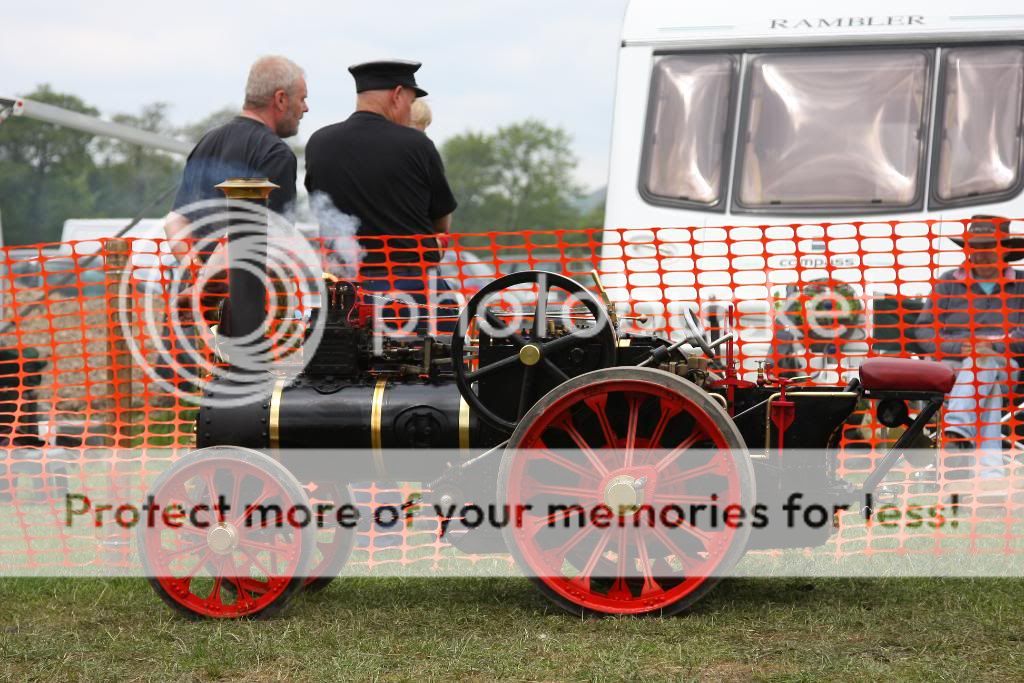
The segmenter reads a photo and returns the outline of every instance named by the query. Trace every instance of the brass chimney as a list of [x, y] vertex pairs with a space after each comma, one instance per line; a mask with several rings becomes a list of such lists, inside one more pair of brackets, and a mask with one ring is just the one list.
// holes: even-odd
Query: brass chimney
[[[269, 219], [268, 215], [262, 226], [247, 222], [245, 227], [229, 225], [227, 242], [229, 298], [230, 302], [230, 329], [225, 332], [231, 337], [238, 338], [259, 332], [266, 318], [267, 288], [265, 283], [267, 230]], [[228, 200], [247, 200], [266, 209], [270, 193], [279, 186], [264, 178], [231, 178], [215, 186], [223, 192]], [[264, 274], [263, 278], [236, 265], [249, 261], [251, 269]], [[244, 252], [239, 249], [243, 243], [248, 243]], [[256, 339], [253, 344], [260, 343]]]

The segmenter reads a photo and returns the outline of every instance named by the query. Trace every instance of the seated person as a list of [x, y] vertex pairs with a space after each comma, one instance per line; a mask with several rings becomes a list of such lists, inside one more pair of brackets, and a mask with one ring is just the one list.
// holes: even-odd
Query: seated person
[[922, 351], [953, 367], [959, 373], [944, 414], [944, 430], [950, 440], [968, 449], [975, 448], [981, 451], [982, 476], [988, 478], [1005, 476], [1002, 454], [1001, 416], [1011, 374], [1016, 375], [1017, 364], [1012, 357], [1024, 354], [1024, 272], [1007, 264], [1024, 258], [1024, 235], [1010, 234], [1007, 219], [976, 215], [963, 237], [949, 238], [965, 251], [967, 257], [961, 266], [941, 274], [916, 324], [907, 333], [917, 340]]

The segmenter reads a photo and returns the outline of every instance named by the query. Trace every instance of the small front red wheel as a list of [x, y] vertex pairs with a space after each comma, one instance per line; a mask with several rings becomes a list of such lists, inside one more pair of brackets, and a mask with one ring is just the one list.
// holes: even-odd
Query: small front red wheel
[[303, 586], [316, 538], [308, 497], [294, 477], [277, 462], [259, 452], [241, 448], [214, 447], [197, 450], [182, 458], [158, 478], [151, 490], [151, 504], [155, 506], [154, 526], [142, 525], [139, 530], [139, 548], [144, 570], [153, 588], [168, 605], [188, 617], [237, 618], [265, 618], [278, 613]]

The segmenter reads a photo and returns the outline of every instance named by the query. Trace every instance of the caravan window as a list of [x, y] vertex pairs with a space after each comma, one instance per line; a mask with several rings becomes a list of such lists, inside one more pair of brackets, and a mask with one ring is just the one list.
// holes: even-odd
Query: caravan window
[[740, 169], [736, 201], [739, 206], [752, 209], [785, 208], [879, 208], [908, 207], [919, 201], [930, 64], [928, 54], [919, 50], [888, 51], [876, 50], [760, 54], [750, 57], [744, 121], [746, 130], [740, 130]]
[[652, 81], [652, 95], [645, 140], [641, 190], [649, 197], [672, 203], [685, 203], [713, 206], [721, 202], [723, 169], [736, 58], [726, 55], [674, 55], [657, 58], [654, 67]]
[[1024, 47], [987, 47], [983, 48], [958, 48], [945, 51], [942, 105], [942, 119], [937, 128], [938, 165], [935, 180], [935, 194], [942, 202], [951, 202], [970, 197], [997, 194], [1013, 189], [1020, 177], [1021, 163], [1022, 94], [1024, 88]]

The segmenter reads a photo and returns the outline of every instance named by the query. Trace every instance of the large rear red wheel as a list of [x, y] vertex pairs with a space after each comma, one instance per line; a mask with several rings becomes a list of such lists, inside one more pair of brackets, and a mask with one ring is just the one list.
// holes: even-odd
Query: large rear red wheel
[[524, 418], [509, 441], [499, 474], [499, 496], [518, 522], [504, 527], [505, 541], [521, 567], [556, 605], [576, 614], [674, 614], [694, 605], [742, 557], [750, 531], [750, 519], [726, 524], [724, 510], [734, 505], [749, 511], [755, 493], [752, 467], [741, 436], [721, 406], [695, 385], [675, 375], [653, 369], [624, 367], [599, 370], [569, 380], [541, 399]]
[[168, 605], [188, 617], [241, 618], [266, 618], [279, 612], [304, 585], [316, 540], [308, 496], [286, 468], [262, 453], [241, 448], [214, 447], [197, 450], [182, 458], [158, 478], [151, 491], [151, 502], [158, 506], [154, 526], [140, 525], [139, 548], [144, 570], [155, 591]]

